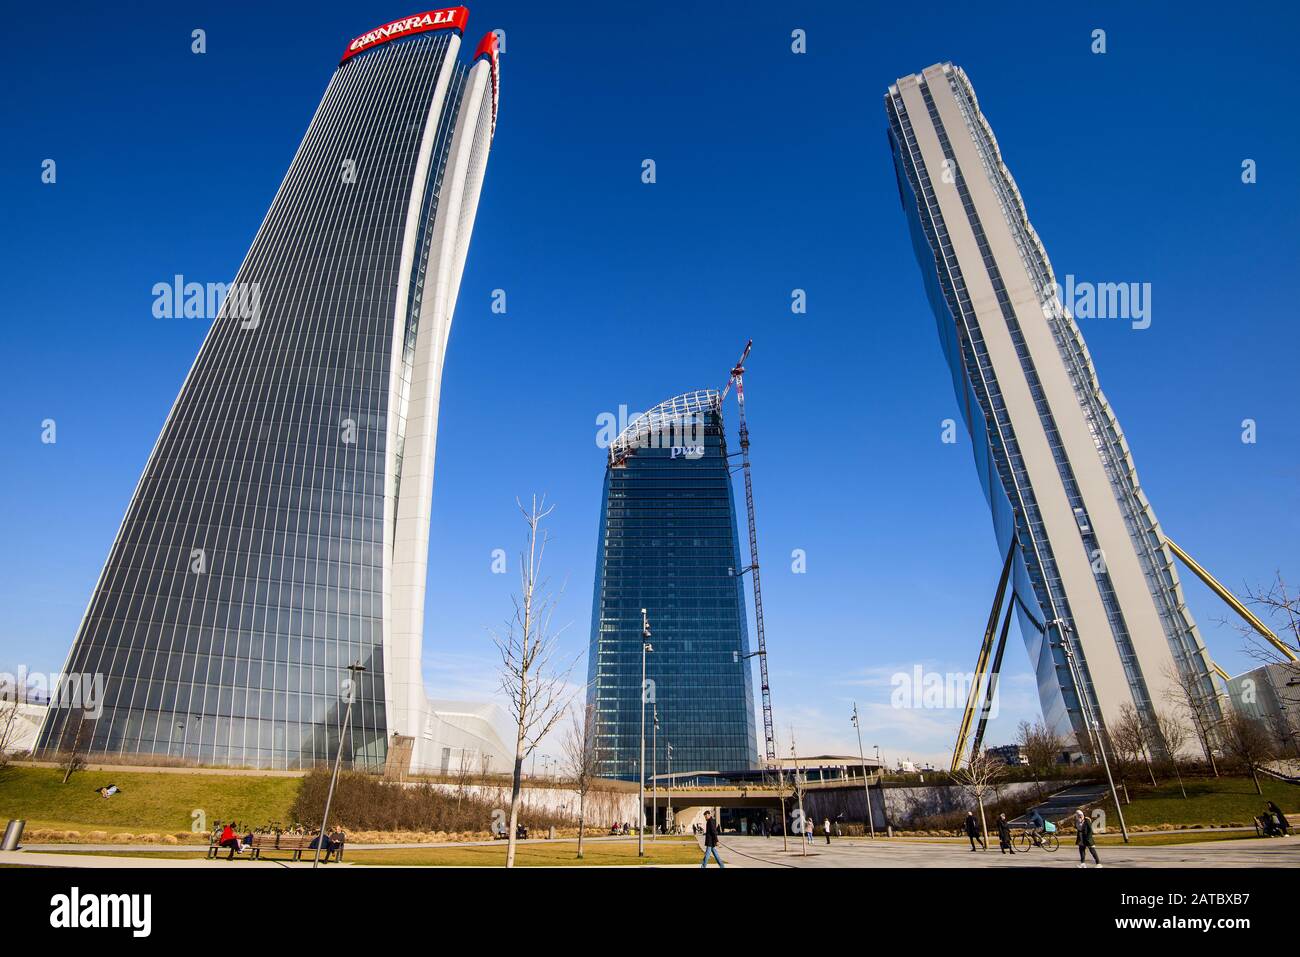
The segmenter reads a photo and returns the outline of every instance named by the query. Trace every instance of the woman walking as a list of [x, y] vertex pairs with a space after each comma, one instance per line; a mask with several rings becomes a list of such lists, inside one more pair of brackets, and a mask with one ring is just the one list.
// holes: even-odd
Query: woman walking
[[1086, 862], [1085, 857], [1087, 853], [1091, 854], [1097, 868], [1102, 867], [1095, 848], [1094, 834], [1091, 820], [1085, 816], [1083, 809], [1076, 809], [1074, 823], [1080, 862], [1078, 866], [1086, 869]]

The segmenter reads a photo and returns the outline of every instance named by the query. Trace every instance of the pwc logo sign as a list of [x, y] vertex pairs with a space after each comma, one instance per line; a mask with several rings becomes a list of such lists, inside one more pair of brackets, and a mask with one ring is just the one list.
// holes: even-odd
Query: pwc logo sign
[[463, 33], [468, 21], [468, 9], [462, 6], [427, 12], [402, 18], [376, 28], [352, 40], [339, 62], [346, 62], [350, 57], [390, 40], [419, 33], [445, 29], [455, 29]]

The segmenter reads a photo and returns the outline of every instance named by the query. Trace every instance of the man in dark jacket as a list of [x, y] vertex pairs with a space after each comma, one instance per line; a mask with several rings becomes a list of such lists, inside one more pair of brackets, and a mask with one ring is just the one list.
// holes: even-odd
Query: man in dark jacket
[[974, 852], [978, 849], [976, 845], [977, 840], [984, 849], [988, 850], [974, 816], [973, 812], [969, 812], [965, 821], [965, 831], [970, 841], [971, 847], [971, 851]]
[[1086, 868], [1085, 854], [1090, 852], [1096, 867], [1102, 867], [1095, 848], [1093, 828], [1091, 820], [1086, 816], [1082, 808], [1075, 811], [1075, 820], [1076, 844], [1079, 850], [1079, 868]]
[[1013, 848], [1010, 826], [1007, 820], [1005, 813], [1000, 813], [996, 825], [999, 837], [1001, 852], [1015, 854], [1014, 846]]
[[704, 844], [705, 850], [701, 865], [702, 869], [707, 867], [709, 856], [711, 852], [720, 869], [724, 867], [717, 850], [719, 837], [716, 823], [710, 811], [705, 811], [705, 829]]

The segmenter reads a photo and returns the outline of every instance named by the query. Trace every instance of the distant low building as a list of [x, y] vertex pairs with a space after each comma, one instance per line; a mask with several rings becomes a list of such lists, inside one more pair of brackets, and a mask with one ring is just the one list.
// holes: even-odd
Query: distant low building
[[1234, 708], [1263, 722], [1273, 736], [1280, 750], [1287, 755], [1300, 755], [1300, 665], [1293, 663], [1275, 663], [1260, 667], [1233, 677], [1228, 682], [1229, 694]]
[[1015, 766], [1025, 765], [1029, 763], [1023, 747], [1017, 744], [1010, 744], [986, 748], [986, 754], [1003, 764]]
[[37, 736], [48, 709], [47, 704], [24, 701], [16, 703], [10, 699], [0, 698], [0, 741], [6, 754], [23, 754], [32, 750], [35, 746]]
[[422, 749], [432, 760], [424, 766], [415, 766], [413, 770], [445, 774], [470, 773], [504, 773], [512, 768], [513, 750], [507, 746], [497, 729], [504, 720], [500, 709], [492, 703], [448, 701], [430, 699], [425, 728], [426, 747]]

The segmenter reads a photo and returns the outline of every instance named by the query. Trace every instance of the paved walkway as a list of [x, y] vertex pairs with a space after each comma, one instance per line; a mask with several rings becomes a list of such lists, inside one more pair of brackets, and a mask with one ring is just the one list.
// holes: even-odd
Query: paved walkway
[[1099, 783], [1086, 783], [1069, 787], [1050, 795], [1046, 799], [1010, 821], [1014, 825], [1026, 825], [1031, 811], [1037, 809], [1044, 820], [1057, 821], [1067, 817], [1071, 817], [1078, 808], [1100, 801], [1108, 792], [1107, 785]]
[[[1077, 851], [1071, 842], [1052, 854], [1036, 849], [1011, 855], [989, 852], [971, 852], [965, 843], [907, 841], [900, 839], [837, 839], [828, 847], [820, 837], [803, 855], [801, 845], [792, 838], [787, 852], [783, 852], [781, 839], [727, 835], [719, 851], [727, 867], [902, 868], [940, 868], [1077, 867]], [[1246, 839], [1166, 846], [1102, 846], [1097, 849], [1105, 867], [1125, 868], [1252, 867], [1300, 867], [1300, 835], [1279, 839]], [[219, 868], [224, 861], [213, 863], [203, 859], [166, 859], [49, 852], [51, 848], [93, 850], [94, 846], [45, 846], [40, 849], [32, 846], [16, 852], [0, 852], [0, 864], [35, 866], [102, 868]], [[311, 860], [301, 862], [244, 860], [225, 869], [233, 872], [247, 867], [291, 869], [311, 868]], [[122, 845], [107, 845], [104, 850], [122, 852], [137, 849]], [[402, 847], [429, 847], [433, 845], [372, 845], [378, 849]], [[142, 848], [146, 850], [194, 850], [194, 847]], [[331, 870], [353, 866], [346, 861], [328, 865]]]
[[[827, 846], [820, 836], [814, 844], [808, 845], [806, 857], [792, 836], [788, 852], [783, 852], [780, 838], [728, 836], [723, 839], [722, 858], [728, 867], [913, 868], [942, 867], [965, 868], [1049, 867], [1056, 868], [1077, 868], [1078, 861], [1076, 845], [1063, 841], [1058, 852], [1050, 853], [1037, 849], [1006, 856], [995, 850], [987, 852], [970, 852], [968, 844], [931, 843], [884, 839], [840, 839]], [[1245, 867], [1300, 867], [1300, 835], [1286, 838], [1229, 840], [1166, 846], [1099, 846], [1097, 850], [1104, 867], [1132, 868]]]

